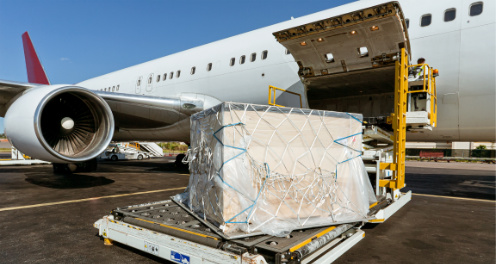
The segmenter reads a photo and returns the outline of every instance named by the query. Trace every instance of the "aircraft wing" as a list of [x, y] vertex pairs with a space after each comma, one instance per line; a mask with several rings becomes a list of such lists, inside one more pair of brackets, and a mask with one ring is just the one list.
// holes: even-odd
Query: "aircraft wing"
[[35, 84], [19, 82], [8, 81], [4, 80], [0, 80], [0, 117], [4, 117], [7, 110], [8, 105], [11, 100], [19, 94], [20, 94], [29, 89], [36, 86], [39, 86], [39, 84]]
[[119, 129], [154, 129], [168, 126], [176, 123], [181, 120], [188, 118], [193, 113], [203, 110], [205, 105], [216, 104], [220, 102], [213, 99], [211, 104], [209, 98], [196, 94], [183, 94], [179, 97], [155, 97], [140, 95], [134, 95], [111, 92], [93, 91], [104, 99], [109, 105], [113, 113], [116, 126]]

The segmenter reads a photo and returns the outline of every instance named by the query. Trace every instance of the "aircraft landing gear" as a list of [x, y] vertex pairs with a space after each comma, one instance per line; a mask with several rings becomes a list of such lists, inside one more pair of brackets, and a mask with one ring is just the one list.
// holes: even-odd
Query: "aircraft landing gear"
[[97, 161], [96, 159], [92, 159], [84, 162], [76, 163], [62, 164], [58, 163], [54, 163], [52, 164], [53, 168], [53, 172], [56, 174], [69, 174], [77, 172], [89, 172], [96, 171], [97, 167]]

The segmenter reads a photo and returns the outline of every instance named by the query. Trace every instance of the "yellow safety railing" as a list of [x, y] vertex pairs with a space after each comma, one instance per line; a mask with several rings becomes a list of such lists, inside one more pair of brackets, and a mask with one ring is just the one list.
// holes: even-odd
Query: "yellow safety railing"
[[280, 107], [284, 107], [285, 106], [276, 104], [276, 92], [277, 90], [295, 95], [299, 96], [300, 106], [301, 108], [302, 106], [302, 101], [301, 94], [296, 93], [291, 91], [287, 91], [287, 90], [272, 86], [269, 86], [268, 101], [268, 105], [276, 106]]
[[408, 89], [407, 93], [411, 94], [414, 93], [425, 93], [429, 94], [430, 98], [430, 125], [435, 128], [437, 124], [437, 99], [436, 82], [434, 74], [434, 69], [427, 64], [417, 64], [413, 65], [408, 66], [409, 71], [419, 66], [422, 70], [422, 82], [423, 84], [422, 89]]

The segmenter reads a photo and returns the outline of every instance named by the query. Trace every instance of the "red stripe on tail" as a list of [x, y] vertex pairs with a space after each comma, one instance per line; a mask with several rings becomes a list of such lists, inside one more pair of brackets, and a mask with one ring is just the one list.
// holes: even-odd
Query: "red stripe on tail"
[[46, 85], [50, 84], [45, 72], [40, 62], [30, 38], [28, 32], [25, 32], [22, 36], [24, 50], [28, 79], [29, 83], [46, 84]]

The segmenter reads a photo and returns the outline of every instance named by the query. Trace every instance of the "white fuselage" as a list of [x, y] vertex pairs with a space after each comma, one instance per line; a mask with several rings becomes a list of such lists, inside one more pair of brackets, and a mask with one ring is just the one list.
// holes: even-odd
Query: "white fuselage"
[[[281, 30], [375, 5], [384, 1], [369, 0], [351, 3], [249, 32], [164, 57], [78, 83], [77, 85], [95, 90], [163, 97], [178, 97], [184, 93], [206, 94], [222, 101], [230, 101], [260, 104], [268, 104], [268, 86], [271, 85], [305, 95], [305, 88], [298, 74], [298, 66], [291, 55], [287, 55], [283, 46], [277, 42], [272, 33]], [[476, 1], [457, 0], [453, 1], [400, 1], [405, 16], [409, 21], [409, 34], [412, 52], [412, 61], [416, 61], [418, 57], [424, 57], [429, 65], [439, 69], [440, 75], [437, 79], [438, 111], [438, 126], [434, 131], [427, 133], [409, 134], [407, 139], [417, 141], [495, 141], [496, 114], [495, 107], [495, 15], [496, 1], [483, 1], [483, 13], [477, 16], [469, 16], [470, 5]], [[453, 21], [444, 22], [444, 11], [456, 7], [456, 17]], [[432, 22], [429, 26], [420, 27], [420, 19], [423, 14], [432, 14]], [[267, 59], [262, 59], [262, 52], [267, 50]], [[309, 107], [306, 98], [303, 99], [303, 107]], [[246, 56], [243, 64], [239, 63], [242, 56]], [[252, 53], [256, 53], [256, 59], [251, 61]], [[231, 67], [232, 57], [235, 61]], [[208, 70], [210, 62], [213, 66]]]

